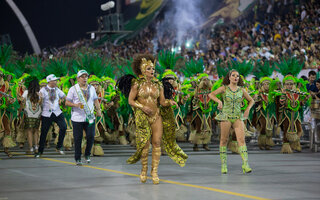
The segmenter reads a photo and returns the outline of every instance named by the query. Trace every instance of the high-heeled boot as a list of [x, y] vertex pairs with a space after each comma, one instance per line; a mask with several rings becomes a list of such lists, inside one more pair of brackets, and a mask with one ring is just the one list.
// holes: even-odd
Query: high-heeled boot
[[227, 167], [227, 147], [225, 146], [220, 146], [220, 150], [219, 148], [220, 152], [221, 166], [221, 173], [223, 174], [227, 174], [227, 170], [228, 172]]
[[242, 158], [243, 162], [242, 167], [243, 173], [248, 173], [252, 172], [252, 170], [249, 165], [248, 163], [248, 159], [247, 146], [245, 145], [243, 146], [239, 146], [239, 152]]
[[140, 158], [142, 166], [142, 167], [140, 175], [140, 179], [141, 183], [145, 183], [147, 179], [148, 164], [148, 160], [149, 146], [150, 143], [148, 142], [145, 146], [143, 150], [142, 149], [141, 160]]
[[161, 151], [161, 147], [153, 147], [152, 152], [152, 165], [151, 174], [153, 182], [153, 184], [159, 184], [158, 170], [159, 160], [160, 162]]

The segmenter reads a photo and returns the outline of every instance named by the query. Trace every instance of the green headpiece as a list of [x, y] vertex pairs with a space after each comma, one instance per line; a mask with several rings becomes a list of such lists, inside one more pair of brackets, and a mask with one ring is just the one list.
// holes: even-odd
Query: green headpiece
[[30, 75], [26, 73], [24, 73], [20, 78], [16, 79], [16, 83], [20, 83], [20, 82], [28, 77], [30, 77]]
[[265, 81], [269, 81], [270, 83], [273, 79], [269, 77], [264, 77], [260, 79], [260, 83], [263, 83]]
[[197, 78], [198, 83], [202, 78], [206, 77], [207, 79], [209, 77], [208, 74], [204, 73], [200, 74], [199, 74]]
[[290, 75], [286, 75], [283, 80], [283, 83], [289, 80], [295, 82], [293, 83], [297, 83], [297, 80], [294, 76]]
[[102, 80], [96, 76], [94, 75], [92, 75], [88, 80], [89, 85], [91, 83], [96, 83], [96, 82], [100, 84], [100, 83]]
[[69, 90], [72, 86], [70, 82], [70, 79], [74, 79], [75, 80], [77, 76], [77, 74], [75, 74], [71, 76], [67, 76], [61, 77], [59, 82], [58, 83], [58, 87], [60, 87], [60, 89], [62, 85], [62, 90], [65, 94], [67, 94]]
[[308, 81], [301, 78], [297, 79], [296, 80], [298, 85], [300, 83], [301, 84], [300, 91], [304, 92], [308, 92], [306, 85], [309, 83]]
[[[46, 79], [43, 79], [39, 81], [40, 86], [49, 84], [47, 83]], [[61, 76], [60, 83], [62, 81], [62, 77]]]
[[113, 79], [109, 77], [103, 77], [100, 79], [104, 82], [110, 82], [111, 84], [111, 85], [115, 86], [116, 85], [116, 81]]
[[162, 75], [161, 79], [165, 78], [169, 78], [170, 77], [174, 79], [178, 80], [178, 79], [177, 75], [171, 70], [169, 69], [165, 71]]

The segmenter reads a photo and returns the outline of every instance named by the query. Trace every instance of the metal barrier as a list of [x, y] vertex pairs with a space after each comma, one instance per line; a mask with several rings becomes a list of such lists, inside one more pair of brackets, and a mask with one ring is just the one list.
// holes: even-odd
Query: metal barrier
[[313, 128], [311, 132], [312, 134], [310, 138], [310, 150], [314, 152], [317, 152], [318, 150], [318, 145], [320, 145], [319, 137], [320, 135], [320, 122], [316, 124], [314, 130]]

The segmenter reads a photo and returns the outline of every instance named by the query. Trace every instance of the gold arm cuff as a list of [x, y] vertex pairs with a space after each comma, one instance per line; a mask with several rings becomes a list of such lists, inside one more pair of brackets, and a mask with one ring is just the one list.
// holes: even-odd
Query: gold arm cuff
[[170, 100], [166, 99], [165, 102], [165, 106], [170, 106], [171, 104], [170, 105]]
[[136, 101], [135, 102], [135, 107], [142, 109], [143, 107], [144, 106], [140, 103]]

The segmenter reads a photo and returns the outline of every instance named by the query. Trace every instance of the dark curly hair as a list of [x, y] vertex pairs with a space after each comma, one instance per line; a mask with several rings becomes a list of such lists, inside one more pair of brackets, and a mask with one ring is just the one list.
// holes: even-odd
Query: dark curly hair
[[149, 54], [139, 54], [135, 56], [132, 63], [132, 68], [134, 72], [137, 76], [142, 75], [142, 73], [140, 67], [142, 59], [143, 58], [147, 59], [145, 60], [150, 60], [154, 63], [155, 58], [154, 57], [153, 55]]
[[40, 91], [40, 87], [38, 79], [33, 79], [35, 80], [30, 81], [29, 85], [27, 89], [28, 89], [28, 97], [32, 103], [38, 103], [39, 101], [39, 97], [38, 92]]
[[[239, 73], [237, 70], [233, 69], [231, 70], [230, 70], [224, 78], [222, 84], [224, 85], [228, 85], [230, 84], [230, 80], [229, 79], [232, 73], [233, 72], [237, 72]], [[237, 85], [240, 86], [244, 86], [244, 83], [242, 78], [241, 77], [240, 75], [239, 80]]]

